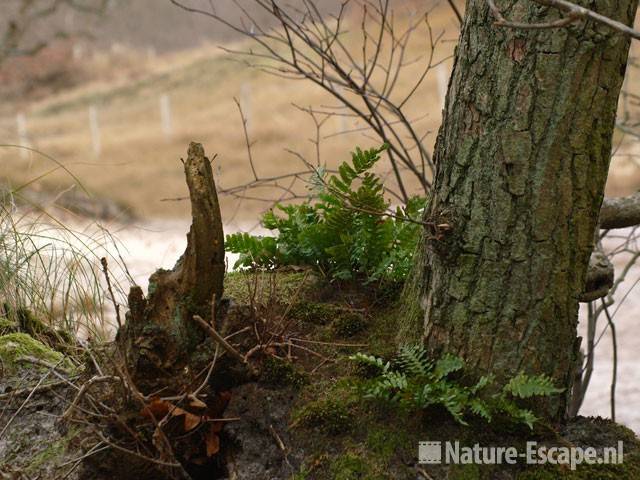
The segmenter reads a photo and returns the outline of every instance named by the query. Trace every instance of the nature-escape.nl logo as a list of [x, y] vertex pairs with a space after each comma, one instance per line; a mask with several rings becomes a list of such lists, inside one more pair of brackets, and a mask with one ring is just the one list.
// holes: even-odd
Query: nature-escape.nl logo
[[572, 471], [580, 464], [623, 464], [623, 442], [619, 441], [616, 446], [602, 448], [571, 446], [556, 446], [540, 445], [534, 441], [527, 442], [524, 451], [512, 446], [481, 446], [477, 443], [472, 446], [461, 446], [459, 441], [424, 441], [419, 443], [419, 464], [478, 464], [482, 465], [509, 464], [514, 465], [521, 462], [531, 465], [553, 464], [558, 465], [568, 465]]

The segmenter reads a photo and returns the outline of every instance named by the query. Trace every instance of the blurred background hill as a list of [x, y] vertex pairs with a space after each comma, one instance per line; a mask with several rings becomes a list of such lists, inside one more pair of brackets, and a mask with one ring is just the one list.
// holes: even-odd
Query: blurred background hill
[[[160, 0], [106, 0], [100, 15], [92, 15], [90, 11], [75, 8], [62, 4], [54, 15], [40, 18], [38, 28], [31, 37], [30, 42], [32, 44], [55, 33], [63, 31], [87, 34], [87, 38], [95, 48], [109, 48], [115, 43], [131, 48], [144, 50], [150, 48], [160, 54], [194, 48], [207, 43], [233, 41], [241, 38], [239, 34], [230, 29], [214, 23], [205, 16], [188, 14], [168, 1]], [[238, 4], [233, 0], [190, 0], [187, 5], [210, 11], [213, 5], [216, 12], [234, 22], [246, 18]], [[249, 1], [241, 5], [257, 23], [268, 26], [273, 26], [273, 18]], [[0, 26], [4, 26], [23, 5], [23, 0], [3, 0], [3, 15], [0, 21]], [[322, 12], [328, 13], [341, 4], [340, 0], [314, 0], [314, 5]], [[103, 7], [100, 3], [85, 3], [85, 5]], [[50, 2], [40, 2], [44, 7]]]
[[[320, 106], [335, 103], [325, 92], [308, 82], [284, 80], [244, 65], [243, 58], [220, 49], [243, 50], [250, 41], [206, 16], [186, 12], [165, 0], [104, 0], [104, 10], [98, 13], [62, 7], [53, 14], [36, 20], [22, 48], [32, 54], [9, 57], [0, 67], [0, 137], [4, 144], [23, 144], [43, 152], [71, 169], [95, 198], [109, 200], [141, 218], [184, 216], [187, 206], [182, 202], [165, 200], [184, 196], [185, 190], [179, 159], [191, 139], [202, 142], [210, 155], [217, 154], [216, 166], [220, 187], [227, 188], [252, 180], [241, 119], [235, 99], [239, 101], [246, 115], [257, 169], [261, 176], [275, 176], [301, 166], [299, 160], [289, 150], [316, 161], [316, 126], [307, 114], [294, 107]], [[432, 150], [440, 118], [458, 28], [447, 3], [399, 0], [394, 3], [398, 18], [407, 23], [428, 10], [430, 27], [443, 38], [434, 50], [434, 58], [443, 63], [430, 73], [407, 108], [424, 136], [425, 148]], [[28, 186], [32, 190], [56, 196], [74, 183], [63, 170], [48, 172], [56, 166], [39, 154], [13, 148], [1, 148], [0, 153], [1, 177], [15, 186], [39, 178]], [[321, 161], [330, 167], [345, 159], [354, 145], [367, 146], [373, 142], [360, 123], [351, 119], [334, 118], [322, 125]], [[229, 20], [249, 22], [248, 16], [268, 29], [271, 19], [252, 2], [242, 3], [249, 9], [242, 13], [233, 0], [191, 0], [189, 5], [207, 10], [212, 6]], [[625, 194], [639, 186], [634, 154], [627, 146], [619, 145], [619, 157], [609, 187], [610, 194]], [[407, 57], [413, 59], [397, 82], [400, 94], [411, 89], [429, 53], [426, 27], [409, 45]], [[232, 199], [222, 200], [226, 219], [252, 220], [269, 202]], [[0, 33], [25, 0], [9, 0]], [[336, 13], [340, 1], [323, 0], [313, 2], [324, 14]], [[357, 31], [359, 19], [347, 17]], [[266, 192], [250, 197], [273, 198]], [[355, 35], [349, 39], [355, 46], [359, 40]]]
[[[262, 176], [277, 175], [300, 166], [300, 161], [285, 148], [316, 161], [317, 150], [311, 141], [317, 133], [311, 117], [292, 106], [318, 106], [336, 102], [320, 89], [307, 82], [284, 80], [245, 66], [239, 57], [218, 48], [244, 49], [248, 41], [205, 16], [190, 14], [163, 0], [111, 0], [102, 15], [63, 11], [44, 21], [50, 37], [58, 28], [73, 33], [50, 43], [35, 54], [7, 60], [0, 70], [0, 136], [7, 144], [24, 144], [46, 153], [72, 170], [95, 197], [107, 198], [144, 218], [184, 216], [187, 204], [162, 199], [184, 196], [185, 190], [179, 159], [191, 139], [202, 142], [210, 155], [217, 154], [216, 167], [221, 188], [236, 186], [251, 179], [241, 118], [234, 98], [240, 102], [247, 118], [257, 168]], [[419, 120], [429, 151], [439, 124], [457, 28], [448, 6], [435, 3], [416, 9], [422, 2], [398, 1], [398, 15], [408, 20], [429, 9], [432, 28], [443, 36], [434, 57], [443, 62], [438, 71], [430, 73], [407, 110]], [[356, 145], [365, 146], [373, 143], [356, 121], [335, 118], [323, 126], [321, 149], [322, 161], [330, 166], [345, 159]], [[53, 167], [51, 161], [36, 154], [5, 147], [0, 150], [3, 177], [15, 185], [36, 178]], [[427, 53], [424, 28], [409, 46], [408, 58], [414, 59], [398, 80], [400, 93], [410, 90], [423, 68]], [[268, 203], [246, 200], [239, 211], [237, 199], [222, 200], [226, 218], [253, 219]], [[31, 189], [59, 193], [72, 183], [65, 171], [57, 170], [30, 184]], [[216, 1], [215, 8], [234, 20], [242, 15], [232, 1]], [[315, 2], [322, 11], [336, 12], [336, 0]], [[261, 11], [247, 12], [258, 22]], [[209, 2], [195, 1], [190, 3], [208, 8]]]

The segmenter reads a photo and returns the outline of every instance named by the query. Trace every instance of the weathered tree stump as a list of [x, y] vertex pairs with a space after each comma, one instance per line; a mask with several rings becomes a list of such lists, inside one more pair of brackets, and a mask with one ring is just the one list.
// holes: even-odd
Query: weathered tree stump
[[141, 288], [137, 286], [131, 288], [128, 301], [129, 309], [124, 327], [118, 332], [117, 343], [123, 353], [129, 372], [137, 386], [145, 393], [172, 385], [177, 389], [190, 381], [190, 367], [194, 366], [193, 357], [210, 345], [210, 340], [203, 344], [207, 334], [191, 319], [195, 314], [207, 320], [212, 318], [212, 311], [222, 297], [225, 268], [224, 236], [220, 211], [211, 165], [201, 144], [192, 142], [189, 147], [187, 160], [183, 161], [186, 178], [189, 189], [192, 212], [192, 223], [186, 249], [172, 270], [158, 270], [149, 278], [149, 297], [145, 299]]

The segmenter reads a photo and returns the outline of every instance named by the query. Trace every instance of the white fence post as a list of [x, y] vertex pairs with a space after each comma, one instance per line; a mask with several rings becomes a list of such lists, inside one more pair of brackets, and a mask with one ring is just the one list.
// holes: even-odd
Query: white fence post
[[168, 94], [163, 94], [160, 98], [160, 109], [161, 119], [162, 131], [166, 139], [169, 139], [172, 135], [173, 131], [172, 126], [171, 107], [170, 102], [170, 98]]
[[101, 152], [101, 144], [100, 131], [97, 106], [93, 105], [90, 105], [89, 110], [89, 121], [91, 137], [93, 152], [96, 157], [99, 157]]
[[[31, 144], [29, 140], [28, 135], [26, 117], [24, 113], [21, 112], [17, 114], [16, 119], [18, 137], [18, 141], [19, 145], [24, 147], [31, 148]], [[26, 159], [30, 157], [30, 153], [28, 149], [20, 148], [20, 154], [21, 158]]]

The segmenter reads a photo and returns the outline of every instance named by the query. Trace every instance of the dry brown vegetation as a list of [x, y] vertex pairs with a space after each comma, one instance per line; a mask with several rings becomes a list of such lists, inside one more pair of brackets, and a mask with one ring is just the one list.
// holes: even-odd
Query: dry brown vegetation
[[[16, 113], [23, 110], [26, 115], [29, 139], [33, 147], [53, 157], [70, 168], [95, 196], [110, 198], [126, 205], [141, 216], [175, 217], [186, 213], [188, 206], [185, 202], [162, 201], [167, 198], [184, 197], [185, 191], [178, 159], [183, 155], [185, 145], [192, 140], [203, 143], [209, 151], [219, 154], [215, 162], [217, 187], [223, 189], [252, 180], [240, 116], [233, 98], [239, 98], [249, 118], [256, 167], [261, 176], [277, 175], [301, 167], [300, 161], [284, 149], [294, 150], [315, 161], [315, 126], [310, 116], [292, 106], [335, 105], [335, 101], [318, 88], [302, 81], [288, 81], [259, 72], [238, 62], [238, 58], [210, 45], [189, 51], [149, 58], [144, 53], [129, 51], [95, 55], [81, 65], [93, 80], [27, 104], [8, 103], [2, 107], [0, 118], [0, 143], [17, 144]], [[440, 120], [441, 99], [438, 72], [432, 70], [407, 108], [422, 132], [431, 131], [424, 141], [431, 152]], [[345, 159], [354, 146], [367, 146], [373, 143], [366, 131], [332, 136], [359, 126], [349, 119], [332, 118], [323, 126], [321, 149], [322, 161], [331, 166]], [[3, 147], [0, 151], [1, 177], [17, 185], [52, 169], [52, 162], [34, 153], [27, 155], [15, 148]], [[640, 180], [628, 148], [622, 147], [614, 164], [608, 194], [624, 194], [637, 188]], [[436, 7], [429, 15], [430, 24], [435, 33], [446, 30], [436, 52], [436, 60], [448, 58], [454, 49], [457, 28], [448, 6], [444, 4]], [[420, 32], [411, 43], [408, 57], [419, 60], [406, 68], [399, 82], [398, 95], [409, 90], [424, 65], [426, 41], [424, 32]], [[263, 202], [221, 198], [224, 219], [255, 219], [256, 213], [269, 205]], [[37, 188], [59, 192], [69, 185], [69, 177], [60, 170], [33, 184]], [[102, 152], [97, 158], [93, 152], [89, 122], [89, 108], [92, 104], [97, 108]], [[172, 136], [163, 135], [160, 110], [160, 96], [169, 94], [172, 114]], [[251, 196], [273, 196], [273, 192], [252, 192]], [[452, 62], [446, 60], [441, 67], [448, 73]], [[113, 71], [113, 60], [118, 59], [119, 70]], [[354, 34], [351, 40], [356, 49], [359, 40]]]

